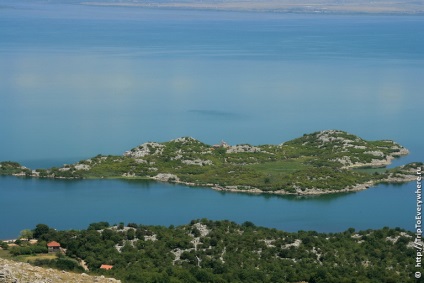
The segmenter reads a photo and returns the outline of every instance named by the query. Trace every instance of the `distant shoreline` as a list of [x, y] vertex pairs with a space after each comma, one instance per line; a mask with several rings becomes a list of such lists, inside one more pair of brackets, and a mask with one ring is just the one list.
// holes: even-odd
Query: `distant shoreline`
[[321, 1], [321, 3], [317, 3], [286, 1], [229, 1], [215, 2], [206, 0], [201, 2], [169, 2], [165, 1], [160, 3], [150, 2], [114, 2], [116, 3], [98, 1], [94, 2], [81, 2], [81, 5], [93, 6], [116, 7], [135, 7], [146, 8], [169, 9], [183, 9], [204, 10], [223, 11], [246, 12], [263, 12], [286, 13], [311, 14], [363, 14], [386, 15], [424, 15], [424, 5], [413, 3], [400, 3], [393, 1], [387, 1], [381, 4], [375, 3], [349, 3], [341, 4], [335, 1]]

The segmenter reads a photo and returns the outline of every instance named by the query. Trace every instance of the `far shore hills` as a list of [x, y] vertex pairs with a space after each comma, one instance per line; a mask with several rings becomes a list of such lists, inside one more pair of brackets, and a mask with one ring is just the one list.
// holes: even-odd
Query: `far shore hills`
[[239, 11], [262, 12], [296, 13], [349, 14], [424, 14], [424, 4], [420, 1], [406, 0], [402, 1], [388, 0], [377, 0], [373, 1], [363, 0], [347, 0], [343, 1], [337, 0], [318, 0], [314, 1], [296, 0], [267, 0], [263, 1], [259, 0], [205, 0], [201, 1], [189, 0], [163, 0], [159, 1], [153, 0], [129, 0], [125, 1], [103, 0], [87, 0], [82, 2], [83, 5], [104, 6], [147, 7], [152, 8], [181, 9], [215, 10], [222, 11]]
[[423, 168], [423, 162], [415, 162], [389, 169], [385, 168], [393, 159], [409, 154], [408, 150], [394, 141], [389, 140], [369, 141], [340, 130], [327, 130], [303, 135], [302, 137], [277, 145], [265, 145], [253, 146], [248, 144], [230, 145], [223, 141], [219, 144], [209, 145], [190, 137], [184, 137], [162, 143], [148, 142], [127, 151], [122, 156], [110, 155], [98, 155], [71, 165], [65, 165], [59, 168], [41, 169], [32, 170], [16, 162], [8, 161], [0, 162], [0, 175], [10, 175], [27, 177], [63, 179], [112, 178], [135, 179], [144, 179], [195, 186], [208, 187], [216, 190], [233, 192], [304, 195], [315, 195], [358, 191], [363, 190], [380, 183], [403, 183], [415, 180], [417, 172]]

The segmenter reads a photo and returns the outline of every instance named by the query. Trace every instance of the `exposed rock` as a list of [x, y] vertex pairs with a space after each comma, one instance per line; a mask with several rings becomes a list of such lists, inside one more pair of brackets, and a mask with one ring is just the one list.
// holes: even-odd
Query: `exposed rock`
[[139, 164], [147, 164], [148, 162], [146, 160], [142, 159], [135, 158], [137, 159], [134, 159], [135, 162]]
[[[225, 186], [225, 187], [217, 185], [214, 185], [213, 187], [212, 185], [212, 189], [219, 191], [228, 191], [232, 192], [249, 193], [263, 193], [265, 192], [261, 190], [253, 187], [249, 189], [241, 189], [237, 187], [239, 186]], [[271, 192], [269, 193], [274, 193], [272, 192]]]
[[207, 236], [210, 232], [210, 231], [207, 226], [200, 223], [195, 223], [193, 226], [197, 228], [200, 232], [202, 238], [203, 237]]
[[179, 178], [176, 175], [167, 173], [160, 173], [153, 177], [152, 178], [159, 181], [168, 182], [170, 181], [179, 182]]
[[90, 170], [91, 167], [89, 165], [83, 164], [77, 164], [76, 166], [75, 164], [75, 169], [78, 170]]
[[226, 246], [224, 246], [224, 248], [220, 256], [220, 259], [223, 264], [225, 263], [224, 256], [226, 252]]
[[367, 154], [379, 157], [384, 157], [384, 153], [380, 151], [367, 151], [363, 153], [366, 154]]
[[181, 154], [182, 152], [180, 148], [176, 153], [178, 154], [174, 157], [171, 157], [171, 160], [179, 160], [184, 156]]
[[[390, 165], [392, 161], [397, 155], [392, 154], [387, 156], [383, 159], [372, 159], [371, 162], [364, 163], [358, 162], [352, 163], [345, 166], [342, 168], [349, 168], [368, 167], [384, 167]], [[406, 149], [404, 150], [407, 152], [408, 152]]]
[[349, 156], [343, 156], [343, 157], [331, 160], [333, 161], [341, 163], [344, 167], [349, 166], [353, 163], [352, 162]]
[[130, 156], [128, 157], [138, 158], [143, 157], [149, 155], [157, 155], [162, 153], [163, 149], [165, 146], [159, 143], [153, 142], [149, 142], [141, 145], [131, 150], [124, 153], [124, 156]]
[[261, 149], [258, 147], [253, 146], [246, 144], [242, 145], [238, 145], [230, 146], [227, 148], [227, 153], [233, 153], [250, 152], [261, 152]]
[[349, 144], [355, 141], [359, 141], [362, 139], [351, 140], [341, 137], [340, 137], [336, 135], [343, 134], [344, 134], [344, 132], [336, 130], [326, 130], [319, 132], [319, 133], [317, 137], [319, 141], [323, 144], [335, 141], [341, 141], [345, 144]]
[[210, 160], [206, 160], [197, 159], [193, 160], [182, 160], [181, 162], [187, 165], [191, 165], [202, 166], [211, 165], [214, 163]]
[[283, 249], [287, 249], [291, 247], [293, 247], [298, 248], [302, 242], [300, 239], [296, 239], [293, 243], [284, 245], [285, 246], [282, 246]]
[[17, 282], [17, 278], [15, 278], [10, 269], [8, 265], [4, 265], [6, 266], [0, 267], [0, 282], [8, 283]]
[[173, 250], [172, 249], [171, 253], [174, 254], [175, 257], [173, 261], [173, 265], [175, 265], [176, 262], [180, 260], [181, 256], [184, 251], [185, 250], [179, 249], [181, 248], [177, 248]]
[[398, 236], [394, 237], [386, 237], [386, 240], [392, 242], [394, 244], [397, 242], [400, 237], [401, 236]]
[[172, 140], [171, 141], [171, 142], [175, 142], [184, 144], [196, 142], [200, 142], [199, 141], [191, 137], [182, 137]]
[[146, 235], [144, 236], [144, 240], [146, 241], [150, 240], [148, 241], [153, 241], [153, 242], [157, 241], [157, 237], [156, 234], [154, 234], [150, 236]]
[[[181, 259], [181, 256], [184, 252], [197, 251], [200, 244], [202, 244], [201, 239], [201, 237], [203, 237], [207, 236], [210, 232], [206, 225], [202, 224], [198, 222], [198, 223], [193, 224], [193, 227], [197, 228], [200, 232], [200, 236], [199, 237], [195, 237], [195, 235], [191, 233], [189, 235], [194, 238], [191, 241], [192, 245], [193, 243], [194, 248], [183, 249], [177, 248], [171, 251], [171, 253], [173, 253], [175, 257], [173, 261], [174, 266], [178, 261], [182, 260]], [[201, 259], [196, 256], [198, 266], [200, 266]], [[206, 249], [201, 249], [204, 251], [210, 248], [210, 247]]]
[[0, 258], [0, 283], [60, 283], [67, 282], [90, 283], [94, 282], [105, 283], [118, 283], [122, 282], [113, 278], [107, 278], [103, 276], [89, 276], [85, 273], [81, 274], [51, 269], [52, 268], [47, 269], [40, 267], [33, 266], [27, 263], [17, 262]]
[[354, 145], [353, 148], [356, 149], [366, 149], [366, 146], [364, 146]]
[[260, 240], [263, 241], [268, 248], [272, 248], [276, 246], [272, 244], [275, 242], [275, 239], [270, 239], [272, 240], [268, 239], [263, 239], [265, 240]]
[[316, 255], [317, 262], [322, 265], [321, 259], [322, 255], [322, 253], [320, 249], [315, 247], [313, 247], [311, 251], [312, 253]]

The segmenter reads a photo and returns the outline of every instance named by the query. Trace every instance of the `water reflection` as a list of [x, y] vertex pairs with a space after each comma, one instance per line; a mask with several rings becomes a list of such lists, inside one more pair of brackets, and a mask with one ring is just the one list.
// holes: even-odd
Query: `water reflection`
[[218, 193], [224, 196], [234, 194], [239, 195], [243, 195], [247, 197], [262, 198], [266, 200], [271, 199], [281, 199], [291, 201], [296, 201], [300, 202], [304, 201], [311, 202], [329, 202], [338, 198], [342, 198], [356, 193], [357, 192], [351, 192], [335, 193], [319, 195], [286, 195], [267, 193], [260, 194], [256, 193], [239, 192], [223, 191], [218, 191]]
[[[241, 193], [221, 192], [206, 188], [188, 187], [178, 185], [142, 180], [59, 180], [7, 177], [0, 177], [1, 187], [0, 212], [5, 222], [0, 231], [0, 238], [15, 236], [21, 229], [34, 227], [39, 223], [45, 223], [58, 229], [85, 228], [90, 222], [107, 221], [112, 223], [127, 222], [161, 225], [176, 225], [185, 224], [193, 219], [206, 218], [217, 220], [226, 219], [240, 223], [250, 221], [257, 225], [289, 231], [312, 230], [327, 232], [342, 231], [350, 227], [361, 229], [376, 228], [386, 226], [411, 229], [414, 210], [414, 198], [408, 192], [414, 190], [414, 184], [410, 183], [399, 186], [389, 185], [381, 185], [362, 192], [310, 197], [267, 195], [256, 195]], [[384, 201], [380, 200], [384, 194]], [[15, 208], [19, 203], [19, 210]]]

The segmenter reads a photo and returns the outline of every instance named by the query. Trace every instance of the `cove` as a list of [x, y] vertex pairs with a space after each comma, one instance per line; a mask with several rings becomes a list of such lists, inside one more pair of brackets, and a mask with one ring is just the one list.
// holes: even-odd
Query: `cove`
[[193, 219], [206, 218], [214, 220], [227, 219], [239, 223], [250, 221], [258, 225], [292, 232], [300, 230], [315, 230], [321, 232], [340, 232], [352, 227], [358, 230], [381, 228], [385, 226], [403, 228], [412, 231], [414, 223], [415, 186], [413, 182], [401, 185], [380, 185], [362, 192], [311, 197], [256, 195], [239, 193], [219, 192], [206, 188], [190, 187], [149, 181], [109, 180], [57, 180], [11, 177], [0, 177], [0, 212], [3, 222], [0, 229], [0, 239], [16, 238], [22, 229], [33, 229], [36, 224], [43, 223], [57, 229], [78, 229], [85, 228], [92, 222], [107, 221], [111, 224], [122, 222], [127, 223], [131, 222], [149, 225], [179, 225], [188, 223]]

